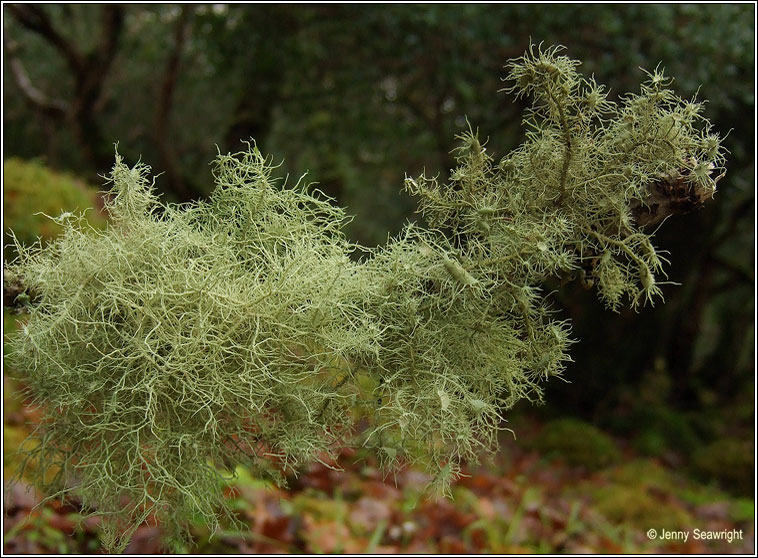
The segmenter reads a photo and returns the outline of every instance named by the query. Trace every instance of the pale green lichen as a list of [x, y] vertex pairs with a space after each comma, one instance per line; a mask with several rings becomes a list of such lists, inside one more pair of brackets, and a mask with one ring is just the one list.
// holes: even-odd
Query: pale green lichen
[[[632, 218], [630, 205], [645, 202], [647, 187], [662, 176], [680, 176], [714, 190], [710, 172], [724, 163], [720, 144], [700, 115], [702, 106], [676, 98], [660, 71], [650, 74], [639, 95], [629, 95], [619, 104], [607, 100], [603, 87], [578, 75], [575, 62], [551, 50], [533, 49], [510, 65], [509, 92], [534, 96], [525, 144], [496, 163], [472, 129], [461, 135], [458, 162], [448, 186], [423, 176], [405, 181], [407, 190], [417, 195], [430, 228], [409, 225], [385, 246], [351, 258], [356, 249], [341, 232], [346, 215], [316, 191], [274, 183], [271, 163], [254, 146], [241, 154], [217, 156], [214, 171], [217, 187], [208, 200], [182, 206], [161, 204], [151, 188], [146, 165], [127, 167], [118, 156], [111, 175], [110, 224], [105, 231], [89, 229], [80, 218], [60, 219], [64, 234], [45, 248], [17, 246], [19, 256], [9, 269], [39, 296], [23, 329], [12, 341], [12, 363], [24, 374], [31, 395], [46, 413], [27, 458], [37, 464], [33, 474], [50, 497], [73, 495], [102, 518], [109, 550], [123, 550], [137, 524], [153, 516], [182, 535], [185, 518], [199, 514], [213, 526], [225, 505], [220, 479], [242, 465], [283, 482], [282, 473], [353, 443], [374, 448], [385, 467], [414, 463], [435, 473], [434, 486], [444, 493], [464, 462], [496, 450], [505, 412], [521, 399], [541, 400], [543, 382], [562, 373], [570, 342], [568, 324], [554, 318], [541, 286], [546, 279], [580, 274], [597, 285], [605, 304], [617, 310], [626, 298], [635, 307], [661, 295], [657, 278], [664, 260]], [[356, 441], [353, 429], [356, 408], [369, 425]]]

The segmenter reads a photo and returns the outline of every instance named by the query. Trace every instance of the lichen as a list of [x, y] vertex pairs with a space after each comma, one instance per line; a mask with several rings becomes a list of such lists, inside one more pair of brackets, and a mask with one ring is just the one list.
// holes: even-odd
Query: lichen
[[[534, 97], [525, 144], [496, 163], [473, 129], [461, 134], [457, 168], [446, 186], [424, 176], [406, 180], [406, 189], [417, 196], [428, 226], [408, 225], [400, 235], [374, 251], [351, 244], [344, 236], [345, 213], [314, 189], [301, 183], [291, 186], [272, 180], [272, 163], [253, 146], [239, 154], [218, 155], [214, 169], [216, 188], [208, 200], [180, 206], [161, 203], [149, 182], [147, 165], [126, 166], [118, 155], [110, 177], [113, 185], [107, 208], [111, 220], [106, 230], [95, 230], [74, 214], [58, 218], [64, 234], [45, 247], [17, 245], [18, 257], [8, 269], [36, 294], [27, 323], [12, 341], [10, 359], [28, 382], [30, 394], [45, 414], [26, 459], [49, 498], [75, 496], [102, 518], [107, 549], [121, 551], [140, 522], [153, 517], [182, 536], [186, 517], [203, 516], [213, 528], [224, 509], [223, 482], [240, 464], [282, 483], [286, 472], [354, 443], [375, 449], [384, 467], [415, 463], [434, 474], [433, 487], [444, 494], [464, 463], [496, 450], [505, 412], [520, 400], [541, 401], [544, 381], [560, 375], [569, 356], [569, 325], [556, 317], [542, 286], [546, 279], [580, 274], [597, 284], [601, 298], [615, 311], [626, 299], [635, 307], [659, 298], [663, 258], [633, 219], [631, 205], [645, 202], [647, 186], [664, 175], [716, 189], [708, 170], [722, 166], [722, 152], [698, 105], [675, 97], [660, 71], [650, 74], [639, 95], [628, 95], [618, 104], [608, 100], [604, 88], [576, 73], [578, 63], [558, 54], [558, 48], [531, 50], [510, 65], [508, 91]], [[353, 426], [356, 409], [368, 426], [357, 438]]]

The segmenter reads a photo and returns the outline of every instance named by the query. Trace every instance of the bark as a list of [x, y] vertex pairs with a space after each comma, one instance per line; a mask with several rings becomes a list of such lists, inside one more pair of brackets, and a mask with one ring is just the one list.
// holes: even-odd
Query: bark
[[[632, 214], [637, 224], [643, 227], [648, 227], [658, 224], [670, 215], [679, 214], [685, 214], [702, 207], [713, 195], [714, 191], [698, 183], [689, 182], [688, 171], [683, 171], [675, 175], [664, 177], [648, 186], [648, 195], [644, 202], [636, 202], [632, 204]], [[714, 185], [722, 178], [723, 174], [714, 179]]]

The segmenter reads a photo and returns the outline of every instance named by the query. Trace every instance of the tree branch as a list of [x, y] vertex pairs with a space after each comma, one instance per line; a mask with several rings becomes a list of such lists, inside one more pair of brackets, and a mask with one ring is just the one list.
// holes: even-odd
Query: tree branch
[[19, 47], [18, 43], [9, 38], [8, 34], [4, 33], [3, 39], [7, 60], [14, 80], [24, 96], [33, 106], [48, 116], [55, 118], [61, 118], [65, 117], [69, 107], [65, 101], [59, 99], [51, 98], [35, 87], [30, 78], [23, 65], [16, 55]]
[[98, 51], [102, 53], [101, 60], [105, 67], [109, 67], [116, 54], [119, 39], [122, 31], [124, 19], [124, 10], [123, 6], [110, 4], [103, 7], [100, 47]]
[[7, 8], [17, 21], [27, 29], [38, 34], [59, 51], [62, 55], [72, 70], [76, 73], [82, 72], [84, 64], [82, 55], [77, 50], [72, 43], [67, 40], [54, 28], [48, 16], [40, 6], [28, 4], [8, 4]]
[[633, 216], [637, 224], [642, 227], [648, 227], [658, 224], [670, 215], [688, 213], [703, 206], [706, 202], [712, 198], [716, 183], [722, 178], [723, 174], [713, 179], [713, 189], [689, 180], [689, 172], [685, 170], [674, 176], [663, 177], [648, 186], [648, 197], [642, 202], [633, 202], [631, 207]]
[[56, 30], [48, 14], [40, 6], [25, 4], [8, 4], [9, 11], [24, 28], [37, 34], [50, 44], [61, 54], [71, 71], [74, 83], [74, 92], [68, 103], [50, 101], [34, 87], [18, 61], [12, 67], [15, 79], [26, 96], [34, 104], [50, 114], [67, 117], [85, 156], [96, 169], [107, 168], [112, 162], [112, 152], [104, 149], [105, 143], [96, 115], [103, 89], [104, 80], [115, 57], [124, 22], [124, 7], [120, 5], [106, 5], [102, 7], [99, 45], [86, 54], [81, 53], [73, 43]]

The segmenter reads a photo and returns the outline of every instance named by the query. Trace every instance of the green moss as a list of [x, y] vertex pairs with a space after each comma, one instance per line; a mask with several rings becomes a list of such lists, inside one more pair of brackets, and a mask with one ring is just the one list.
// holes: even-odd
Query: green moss
[[669, 445], [664, 434], [657, 430], [646, 430], [636, 435], [633, 441], [635, 449], [642, 455], [659, 456], [669, 449]]
[[576, 419], [561, 419], [547, 424], [541, 433], [533, 443], [533, 447], [551, 457], [557, 457], [572, 465], [585, 467], [589, 469], [600, 469], [618, 461], [621, 455], [611, 437], [592, 425]]
[[[735, 499], [713, 485], [705, 485], [685, 476], [675, 474], [652, 459], [636, 459], [630, 462], [603, 471], [599, 480], [602, 485], [599, 489], [596, 484], [588, 486], [588, 490], [594, 495], [599, 494], [601, 499], [609, 501], [605, 504], [605, 511], [611, 510], [610, 515], [617, 518], [623, 513], [613, 507], [612, 500], [618, 488], [622, 489], [622, 496], [630, 490], [645, 493], [659, 501], [668, 514], [675, 507], [680, 511], [673, 512], [677, 519], [671, 527], [683, 527], [681, 510], [686, 508], [681, 504], [697, 507], [718, 502], [727, 502], [731, 519], [736, 522], [752, 520], [754, 505], [752, 499]], [[644, 510], [648, 497], [636, 499], [637, 511]]]
[[730, 519], [735, 522], [742, 522], [751, 523], [754, 521], [755, 509], [755, 503], [754, 499], [740, 498], [732, 502], [730, 506]]
[[631, 461], [612, 468], [603, 473], [603, 477], [609, 482], [642, 489], [653, 488], [659, 490], [673, 490], [683, 483], [679, 478], [653, 460], [647, 459], [635, 459]]
[[597, 510], [613, 523], [627, 525], [640, 530], [646, 530], [651, 528], [675, 530], [688, 529], [693, 525], [693, 518], [679, 504], [662, 501], [660, 497], [653, 495], [639, 486], [611, 485], [593, 490], [593, 498]]
[[[3, 178], [4, 244], [9, 242], [8, 231], [12, 230], [19, 241], [27, 246], [40, 238], [45, 243], [62, 232], [63, 226], [46, 216], [56, 217], [63, 212], [81, 212], [91, 208], [102, 207], [102, 202], [96, 189], [73, 175], [63, 172], [53, 171], [37, 161], [25, 161], [15, 158], [4, 160], [3, 169]], [[94, 226], [103, 226], [105, 217], [96, 209], [87, 212], [88, 219]]]
[[19, 321], [20, 320], [19, 316], [15, 315], [8, 309], [4, 308], [3, 311], [3, 330], [5, 335], [9, 335], [18, 330], [20, 326]]
[[588, 491], [592, 496], [598, 511], [613, 523], [629, 525], [636, 529], [662, 528], [671, 529], [689, 528], [691, 517], [675, 496], [688, 486], [685, 481], [654, 461], [647, 459], [637, 459], [603, 471], [595, 482], [588, 484]]
[[727, 438], [715, 442], [702, 448], [694, 454], [692, 466], [696, 473], [705, 479], [716, 480], [723, 487], [738, 494], [745, 495], [752, 494], [754, 489], [755, 467], [755, 455], [753, 445], [749, 442]]
[[12, 476], [20, 468], [20, 460], [17, 452], [28, 435], [23, 428], [4, 425], [3, 436], [3, 447], [4, 475]]

